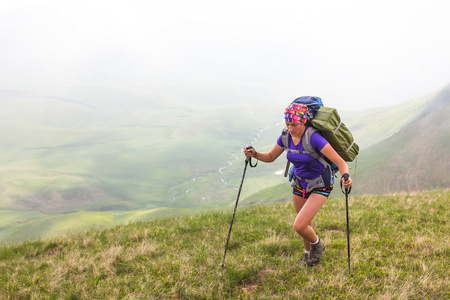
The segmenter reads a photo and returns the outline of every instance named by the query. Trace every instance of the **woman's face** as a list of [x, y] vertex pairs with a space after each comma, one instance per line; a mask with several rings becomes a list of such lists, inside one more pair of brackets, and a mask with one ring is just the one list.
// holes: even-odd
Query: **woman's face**
[[303, 134], [305, 125], [293, 122], [285, 122], [287, 128], [289, 132], [292, 136], [295, 136]]

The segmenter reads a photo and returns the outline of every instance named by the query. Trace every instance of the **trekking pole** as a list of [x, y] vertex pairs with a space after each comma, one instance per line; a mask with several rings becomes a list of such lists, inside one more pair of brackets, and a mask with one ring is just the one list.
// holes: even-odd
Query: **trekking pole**
[[[224, 263], [228, 245], [231, 233], [233, 223], [236, 211], [238, 204], [239, 199], [243, 183], [247, 166], [249, 162], [251, 159], [251, 157], [246, 157], [245, 161], [245, 165], [241, 181], [240, 186], [237, 197], [232, 218], [229, 229], [227, 240], [224, 253], [223, 260], [220, 266], [224, 267], [226, 266]], [[253, 149], [253, 147], [251, 146], [247, 146], [246, 149]], [[250, 161], [250, 165], [253, 167], [251, 163]]]
[[[347, 244], [348, 264], [349, 274], [351, 273], [350, 260], [350, 242], [349, 223], [349, 216], [348, 199], [348, 195], [349, 195], [351, 191], [351, 187], [349, 188], [345, 188], [345, 191], [343, 190], [342, 185], [342, 179], [341, 181], [341, 189], [344, 194], [345, 194], [346, 198], [346, 213], [347, 233]], [[344, 180], [347, 181], [349, 177], [349, 175], [350, 174], [346, 173], [344, 175], [343, 173]]]

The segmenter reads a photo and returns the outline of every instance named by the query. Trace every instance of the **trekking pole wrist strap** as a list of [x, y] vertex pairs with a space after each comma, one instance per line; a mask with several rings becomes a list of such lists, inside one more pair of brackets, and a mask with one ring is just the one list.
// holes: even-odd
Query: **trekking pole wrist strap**
[[250, 160], [250, 167], [254, 168], [255, 167], [257, 166], [259, 160], [258, 159], [257, 151], [255, 149], [255, 155], [252, 157], [255, 158], [257, 160], [256, 164], [253, 165], [251, 159]]

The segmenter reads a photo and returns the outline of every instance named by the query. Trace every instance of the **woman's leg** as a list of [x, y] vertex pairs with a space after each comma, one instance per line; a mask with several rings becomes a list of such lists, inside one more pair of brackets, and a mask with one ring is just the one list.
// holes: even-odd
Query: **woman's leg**
[[312, 220], [317, 213], [320, 209], [327, 199], [327, 197], [316, 193], [312, 193], [307, 200], [299, 196], [294, 194], [294, 205], [296, 209], [299, 208], [297, 215], [294, 222], [294, 228], [297, 233], [303, 237], [305, 248], [308, 252], [309, 245], [307, 246], [308, 243], [315, 243], [317, 240], [317, 236], [314, 231], [312, 227]]
[[[293, 194], [293, 200], [295, 209], [298, 216], [298, 214], [304, 205], [307, 201], [308, 200], [296, 194]], [[304, 238], [302, 236], [304, 245], [306, 251], [310, 251], [310, 242]], [[308, 225], [311, 227], [312, 227], [312, 219]]]

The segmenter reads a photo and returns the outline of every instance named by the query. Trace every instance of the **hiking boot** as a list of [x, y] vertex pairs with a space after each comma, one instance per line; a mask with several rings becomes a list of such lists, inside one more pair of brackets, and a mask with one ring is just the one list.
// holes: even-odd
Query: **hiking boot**
[[319, 242], [316, 244], [311, 244], [311, 249], [309, 257], [306, 260], [306, 264], [310, 266], [314, 266], [318, 264], [320, 262], [322, 255], [323, 252], [325, 248], [325, 245], [322, 239], [319, 238]]
[[307, 260], [309, 257], [308, 253], [305, 252], [303, 257], [300, 259], [299, 263], [302, 265], [307, 264]]

